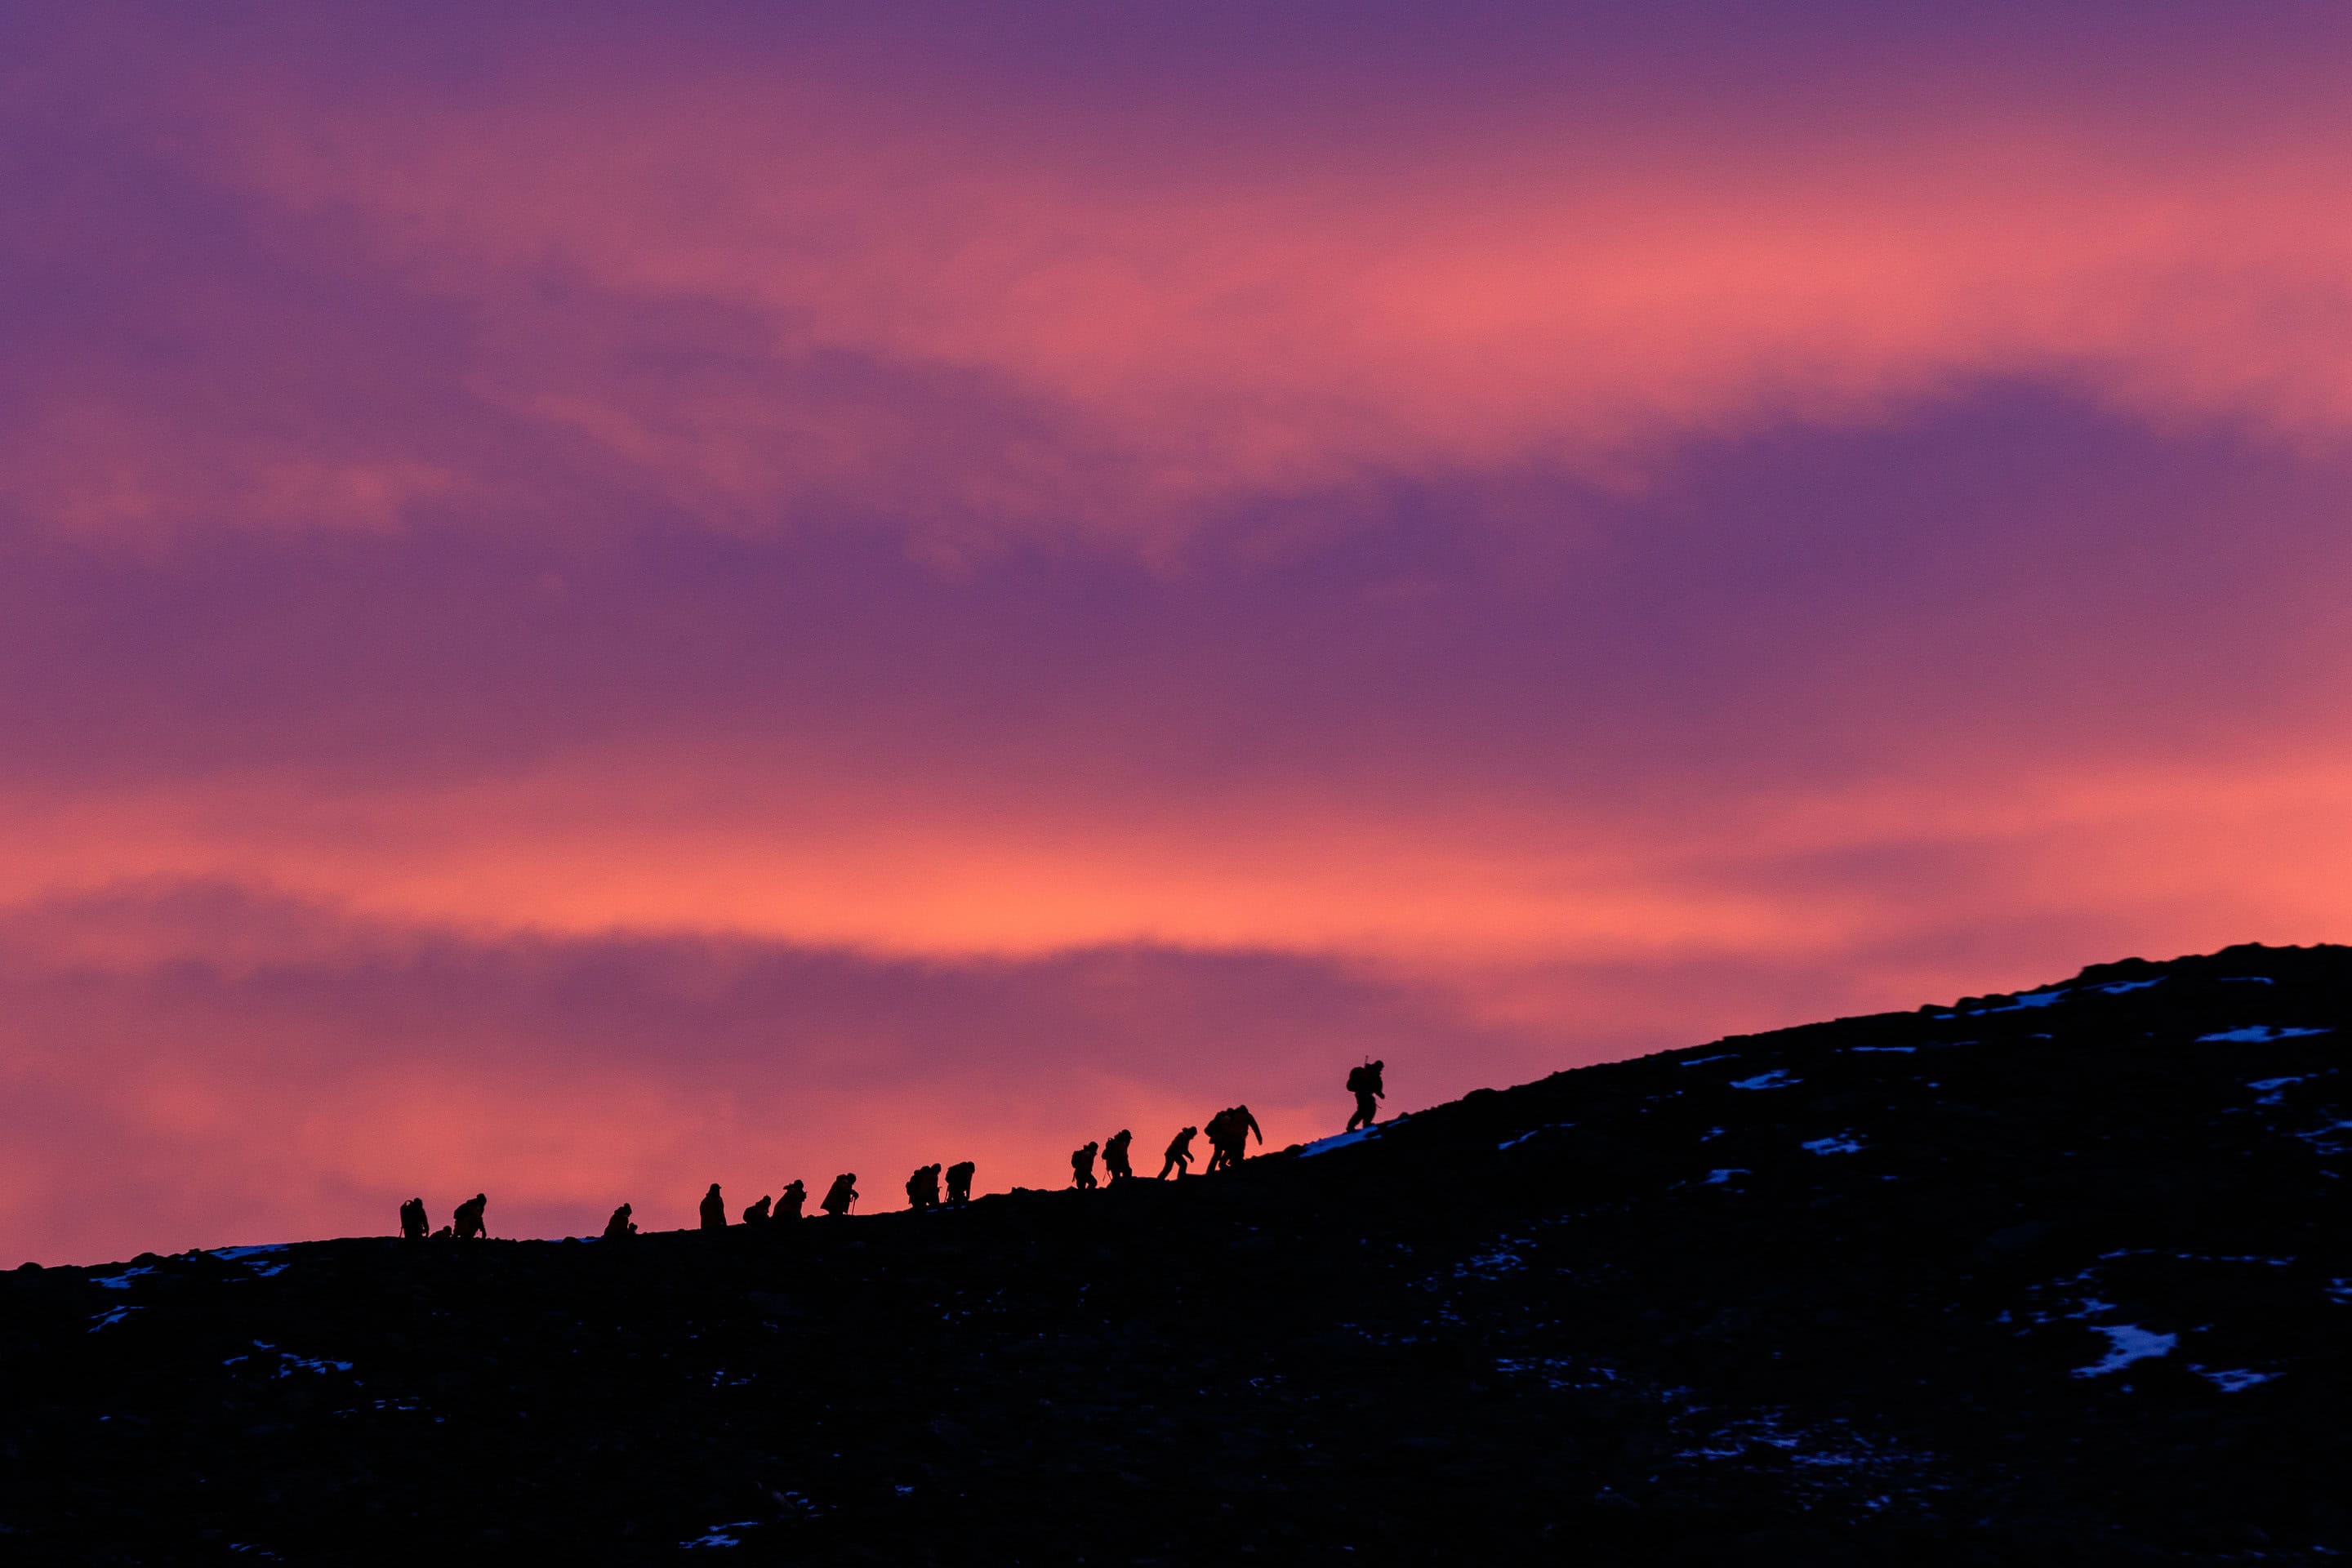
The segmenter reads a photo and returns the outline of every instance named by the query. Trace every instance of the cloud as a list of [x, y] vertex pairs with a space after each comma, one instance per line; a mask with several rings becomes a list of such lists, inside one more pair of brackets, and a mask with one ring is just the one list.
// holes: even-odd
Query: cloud
[[[941, 559], [1023, 539], [1079, 539], [1168, 557], [1247, 518], [1362, 516], [1394, 483], [1524, 469], [1646, 487], [1693, 445], [1778, 427], [1890, 424], [1993, 376], [2043, 379], [2148, 421], [2242, 424], [2284, 441], [2339, 446], [2351, 413], [2352, 234], [2313, 193], [2341, 183], [2344, 141], [2328, 100], [2292, 89], [2275, 56], [2239, 58], [2233, 96], [2159, 51], [2114, 60], [2142, 89], [2021, 105], [2015, 75], [1915, 58], [1916, 93], [1863, 92], [1871, 68], [1924, 44], [1895, 35], [1833, 50], [1771, 91], [1743, 79], [1695, 93], [1662, 37], [1601, 39], [1640, 93], [1577, 79], [1547, 95], [1438, 70], [1402, 130], [1261, 80], [1216, 100], [1155, 95], [1117, 108], [1067, 92], [949, 89], [950, 49], [856, 37], [642, 39], [584, 21], [575, 36], [493, 30], [478, 76], [395, 47], [371, 65], [368, 26], [302, 30], [199, 74], [178, 53], [132, 46], [120, 100], [19, 112], [31, 208], [98, 229], [86, 334], [34, 359], [38, 393], [3, 444], [18, 516], [84, 536], [299, 526], [375, 530], [456, 513], [491, 527], [574, 528], [620, 504], [735, 532], [877, 526]], [[1075, 27], [1061, 47], [1118, 61], [1135, 40]], [[159, 219], [118, 205], [123, 185], [164, 194]], [[94, 353], [115, 369], [95, 384], [70, 372]]]

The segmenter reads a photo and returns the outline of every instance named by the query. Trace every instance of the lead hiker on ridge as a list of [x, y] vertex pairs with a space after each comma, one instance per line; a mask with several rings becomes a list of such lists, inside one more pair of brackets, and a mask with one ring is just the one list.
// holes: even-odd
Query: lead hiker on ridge
[[1344, 1131], [1352, 1132], [1360, 1127], [1370, 1128], [1375, 1124], [1377, 1118], [1376, 1100], [1385, 1097], [1382, 1080], [1383, 1061], [1372, 1060], [1349, 1070], [1345, 1086], [1356, 1099], [1356, 1108]]

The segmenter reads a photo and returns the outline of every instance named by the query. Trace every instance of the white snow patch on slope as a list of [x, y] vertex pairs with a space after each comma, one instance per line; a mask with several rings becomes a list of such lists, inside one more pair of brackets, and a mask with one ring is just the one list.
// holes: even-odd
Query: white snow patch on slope
[[2236, 1393], [2272, 1380], [2278, 1374], [2242, 1369], [2210, 1369], [2197, 1367], [2196, 1371], [2224, 1393]]
[[1840, 1134], [1804, 1142], [1800, 1146], [1811, 1152], [1822, 1155], [1861, 1152], [1865, 1146], [1850, 1134]]
[[715, 1526], [700, 1537], [679, 1542], [680, 1548], [685, 1550], [732, 1547], [741, 1544], [740, 1538], [729, 1532], [758, 1528], [759, 1521], [746, 1521]]
[[95, 1333], [121, 1321], [131, 1313], [143, 1309], [134, 1306], [126, 1305], [114, 1308], [93, 1318], [93, 1326], [87, 1331]]
[[1882, 1053], [1912, 1054], [1918, 1048], [1913, 1046], [1858, 1046], [1848, 1047], [1851, 1053]]
[[2011, 1003], [2003, 1005], [1971, 1010], [1972, 1014], [1984, 1013], [1998, 1013], [2042, 1007], [2052, 1005], [2070, 994], [2069, 988], [2054, 987], [2042, 991], [2019, 994]]
[[226, 1247], [211, 1250], [208, 1256], [226, 1261], [243, 1263], [253, 1271], [253, 1277], [267, 1278], [282, 1271], [287, 1266], [286, 1261], [274, 1259], [271, 1256], [285, 1250], [288, 1244], [266, 1244]]
[[2284, 1027], [2263, 1025], [2254, 1025], [2198, 1037], [2199, 1043], [2265, 1043], [2275, 1040], [2321, 1035], [2334, 1031], [2325, 1027]]
[[2339, 1135], [2347, 1131], [2352, 1131], [2352, 1120], [2341, 1120], [2315, 1129], [2292, 1134], [2298, 1139], [2312, 1143], [2324, 1152], [2331, 1154], [2343, 1153], [2344, 1150], [2338, 1146]]
[[89, 1282], [110, 1289], [129, 1289], [134, 1279], [153, 1273], [154, 1269], [151, 1265], [129, 1268], [118, 1275], [104, 1277], [92, 1277]]
[[1792, 1079], [1786, 1069], [1773, 1069], [1745, 1079], [1730, 1081], [1728, 1087], [1738, 1089], [1757, 1090], [1790, 1086], [1801, 1080]]
[[2167, 1355], [2178, 1345], [2178, 1334], [2155, 1332], [2128, 1323], [2110, 1326], [2094, 1325], [2092, 1331], [2108, 1337], [2112, 1347], [2100, 1362], [2074, 1370], [2074, 1377], [2104, 1376], [2141, 1360]]
[[1302, 1157], [1317, 1155], [1356, 1145], [1376, 1136], [1382, 1129], [1380, 1124], [1311, 1142], [1303, 1145], [1299, 1151]]

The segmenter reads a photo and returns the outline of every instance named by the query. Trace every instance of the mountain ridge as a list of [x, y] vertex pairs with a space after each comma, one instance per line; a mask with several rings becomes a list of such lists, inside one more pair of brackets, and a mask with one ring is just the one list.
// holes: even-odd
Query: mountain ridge
[[2338, 1502], [2352, 1278], [2342, 1177], [2352, 1138], [2338, 1073], [2352, 1017], [2352, 948], [2236, 946], [2210, 954], [2095, 964], [2040, 989], [1793, 1026], [1551, 1075], [1179, 1183], [983, 1196], [967, 1209], [598, 1242], [402, 1243], [361, 1237], [0, 1275], [0, 1321], [14, 1345], [0, 1394], [0, 1537], [30, 1561], [402, 1560], [423, 1551], [562, 1551], [585, 1561], [639, 1562], [700, 1549], [796, 1562], [1171, 1562], [1218, 1550], [1354, 1563], [1576, 1548], [1604, 1561], [2325, 1561], [2352, 1545]]

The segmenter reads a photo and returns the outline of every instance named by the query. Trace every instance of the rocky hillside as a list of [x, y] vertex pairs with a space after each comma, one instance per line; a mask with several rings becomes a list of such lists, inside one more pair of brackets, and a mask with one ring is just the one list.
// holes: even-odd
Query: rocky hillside
[[356, 1238], [0, 1275], [0, 1552], [11, 1562], [661, 1560], [913, 1563], [1497, 1562], [1527, 1555], [1628, 1563], [2318, 1562], [2352, 1550], [2344, 1417], [2352, 1325], [2352, 1118], [2340, 1069], [2352, 1027], [2352, 950], [2244, 948], [2179, 962], [2106, 964], [2044, 990], [1798, 1028], [1557, 1076], [1181, 1184], [986, 1197], [968, 1209], [602, 1242], [424, 1244]]

